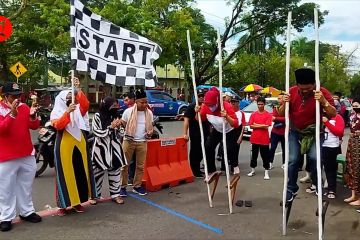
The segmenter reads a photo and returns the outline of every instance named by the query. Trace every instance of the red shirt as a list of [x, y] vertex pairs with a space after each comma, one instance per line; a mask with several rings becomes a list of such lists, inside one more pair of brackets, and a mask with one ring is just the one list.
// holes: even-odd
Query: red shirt
[[19, 158], [30, 156], [33, 150], [33, 146], [30, 134], [29, 129], [35, 130], [39, 128], [40, 124], [39, 118], [34, 121], [30, 120], [30, 108], [25, 104], [21, 104], [18, 108], [18, 114], [16, 118], [11, 118], [9, 110], [11, 109], [4, 103], [0, 101], [0, 162], [3, 162], [11, 160], [15, 160]]
[[[269, 145], [270, 141], [268, 129], [260, 128], [256, 128], [255, 130], [254, 128], [250, 138], [250, 142], [253, 144], [264, 145]], [[265, 111], [261, 113], [258, 111], [256, 111], [251, 114], [248, 125], [250, 126], [256, 123], [259, 124], [264, 124], [270, 126], [272, 125], [272, 116], [269, 112]]]
[[[297, 86], [292, 86], [289, 91], [290, 95], [290, 104], [289, 115], [292, 126], [300, 130], [304, 129], [310, 125], [315, 124], [316, 120], [316, 102], [313, 96], [309, 97], [303, 101]], [[331, 93], [325, 88], [321, 87], [321, 91], [328, 102], [334, 107], [334, 102]], [[322, 108], [321, 106], [320, 112], [322, 112]]]
[[[274, 107], [273, 110], [273, 117], [276, 118], [272, 121], [274, 121], [274, 125], [272, 129], [272, 132], [279, 135], [284, 135], [285, 133], [285, 117], [280, 117], [278, 111], [276, 107]], [[279, 127], [277, 127], [276, 123], [283, 123], [283, 125]]]

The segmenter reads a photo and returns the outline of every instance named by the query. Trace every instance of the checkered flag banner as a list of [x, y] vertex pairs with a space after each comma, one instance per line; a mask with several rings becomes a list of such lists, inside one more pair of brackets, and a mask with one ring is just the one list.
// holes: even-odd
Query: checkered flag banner
[[140, 85], [148, 87], [154, 87], [156, 80], [156, 73], [152, 63], [160, 56], [162, 50], [159, 45], [139, 35], [128, 30], [115, 25], [98, 15], [93, 13], [78, 0], [71, 0], [71, 25], [70, 29], [71, 35], [71, 51], [72, 69], [80, 71], [90, 72], [92, 79], [119, 86], [127, 86]]

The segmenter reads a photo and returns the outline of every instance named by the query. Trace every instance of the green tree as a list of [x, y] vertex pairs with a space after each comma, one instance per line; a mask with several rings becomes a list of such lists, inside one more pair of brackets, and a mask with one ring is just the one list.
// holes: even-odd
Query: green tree
[[[310, 41], [305, 37], [301, 37], [291, 42], [293, 43], [292, 44], [292, 54], [294, 54], [305, 58], [309, 64], [314, 65], [315, 51], [315, 42], [314, 40]], [[323, 61], [324, 60], [326, 55], [330, 52], [339, 52], [340, 48], [338, 45], [333, 45], [325, 43], [320, 42], [319, 45], [319, 61]]]
[[[318, 6], [313, 3], [305, 3], [300, 5], [298, 0], [276, 1], [278, 0], [254, 0], [250, 1], [242, 0], [238, 0], [229, 2], [233, 7], [232, 16], [226, 20], [226, 29], [222, 36], [222, 47], [225, 47], [227, 41], [232, 38], [241, 36], [237, 47], [230, 53], [226, 56], [223, 62], [225, 67], [234, 57], [251, 43], [266, 36], [274, 36], [284, 33], [287, 23], [287, 15], [288, 11], [293, 11], [293, 19], [292, 23], [294, 28], [299, 31], [313, 22], [313, 9]], [[202, 83], [214, 77], [218, 74], [218, 70], [213, 67], [218, 51], [215, 44], [212, 52], [200, 67], [196, 75], [197, 79]], [[323, 16], [328, 12], [319, 12], [319, 24], [323, 23], [324, 20]], [[264, 42], [260, 40], [259, 43]]]
[[[68, 2], [61, 0], [27, 0], [27, 5], [25, 9], [13, 19], [13, 26], [14, 30], [13, 35], [10, 39], [0, 46], [0, 60], [3, 66], [2, 73], [2, 78], [15, 80], [13, 76], [9, 74], [8, 67], [18, 61], [20, 61], [30, 70], [24, 77], [20, 79], [24, 82], [26, 78], [31, 80], [31, 85], [34, 85], [42, 79], [47, 85], [48, 56], [62, 56], [69, 51], [70, 42], [69, 39], [69, 15], [70, 7]], [[14, 8], [21, 6], [15, 5]], [[12, 15], [10, 12], [8, 15]]]
[[346, 95], [350, 94], [350, 88], [349, 84], [350, 78], [346, 70], [348, 66], [346, 60], [346, 55], [330, 52], [325, 55], [324, 59], [320, 65], [320, 76], [321, 84], [325, 87], [331, 92], [339, 91]]
[[359, 97], [360, 93], [360, 72], [359, 72], [355, 74], [351, 77], [350, 84], [350, 94], [352, 98], [357, 97]]
[[[236, 61], [227, 65], [225, 69], [225, 79], [224, 83], [227, 85], [238, 89], [248, 84], [254, 83], [262, 85], [263, 87], [270, 86], [283, 90], [285, 89], [285, 57], [284, 53], [285, 49], [283, 49], [283, 53], [278, 53], [277, 49], [267, 50], [264, 54], [241, 53], [237, 58]], [[295, 77], [293, 73], [295, 69], [302, 67], [305, 60], [304, 58], [297, 56], [292, 56], [290, 66], [290, 83], [295, 84]]]

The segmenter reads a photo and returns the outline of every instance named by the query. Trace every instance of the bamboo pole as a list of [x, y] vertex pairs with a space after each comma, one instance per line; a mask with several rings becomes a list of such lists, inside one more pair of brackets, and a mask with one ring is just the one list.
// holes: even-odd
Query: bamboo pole
[[[232, 203], [231, 191], [230, 186], [230, 178], [228, 162], [227, 150], [226, 135], [225, 129], [226, 129], [225, 123], [225, 119], [223, 119], [223, 130], [222, 134], [223, 138], [223, 144], [224, 160], [226, 171], [226, 175], [228, 194], [229, 210], [230, 214], [233, 212]], [[222, 94], [222, 50], [220, 34], [219, 29], [217, 32], [218, 41], [218, 55], [219, 75], [219, 81], [220, 101], [221, 111], [225, 110], [224, 109], [224, 106]]]
[[[187, 32], [187, 38], [189, 53], [191, 66], [192, 78], [192, 82], [196, 105], [198, 105], [198, 97], [196, 87], [195, 75], [194, 64], [193, 53], [191, 45], [190, 35], [190, 31], [188, 29]], [[201, 139], [201, 146], [203, 155], [204, 165], [205, 175], [205, 179], [208, 180], [208, 169], [206, 157], [204, 137], [203, 128], [201, 117], [199, 111], [197, 114], [200, 129]], [[210, 187], [209, 183], [206, 181], [208, 197], [210, 207], [213, 207], [211, 194]]]
[[[284, 134], [285, 140], [285, 162], [284, 171], [283, 194], [283, 198], [282, 211], [283, 215], [282, 222], [282, 235], [286, 235], [286, 229], [287, 225], [286, 220], [286, 198], [287, 192], [288, 178], [288, 174], [289, 152], [289, 102], [286, 102], [285, 105], [285, 136]], [[286, 93], [289, 93], [290, 68], [290, 60], [291, 32], [291, 28], [292, 12], [288, 12], [287, 29], [287, 37], [286, 60], [286, 65], [285, 78], [286, 76], [285, 89]]]
[[[316, 137], [316, 156], [317, 176], [317, 180], [318, 202], [318, 239], [321, 240], [323, 237], [322, 211], [323, 213], [322, 204], [322, 171], [321, 167], [320, 144], [320, 104], [319, 99], [316, 103], [316, 133], [315, 131]], [[320, 91], [320, 87], [319, 66], [319, 40], [318, 11], [316, 7], [314, 10], [315, 39], [315, 75], [316, 87], [316, 91]]]

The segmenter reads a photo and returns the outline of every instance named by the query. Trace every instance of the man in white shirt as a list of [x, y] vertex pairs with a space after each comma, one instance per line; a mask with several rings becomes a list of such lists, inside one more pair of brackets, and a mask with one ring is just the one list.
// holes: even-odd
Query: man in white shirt
[[[127, 109], [124, 112], [121, 119], [122, 123], [125, 127], [125, 134], [123, 144], [123, 148], [126, 159], [130, 162], [132, 161], [133, 154], [136, 154], [136, 167], [133, 186], [133, 192], [142, 195], [146, 195], [146, 191], [142, 186], [142, 179], [144, 171], [144, 163], [146, 158], [147, 150], [147, 139], [150, 139], [153, 132], [153, 115], [151, 111], [148, 107], [148, 102], [146, 94], [141, 88], [135, 92], [136, 98], [136, 103], [134, 106]], [[121, 185], [120, 196], [125, 197], [127, 196], [127, 192], [126, 187], [128, 184], [128, 166], [125, 166], [121, 172]]]

